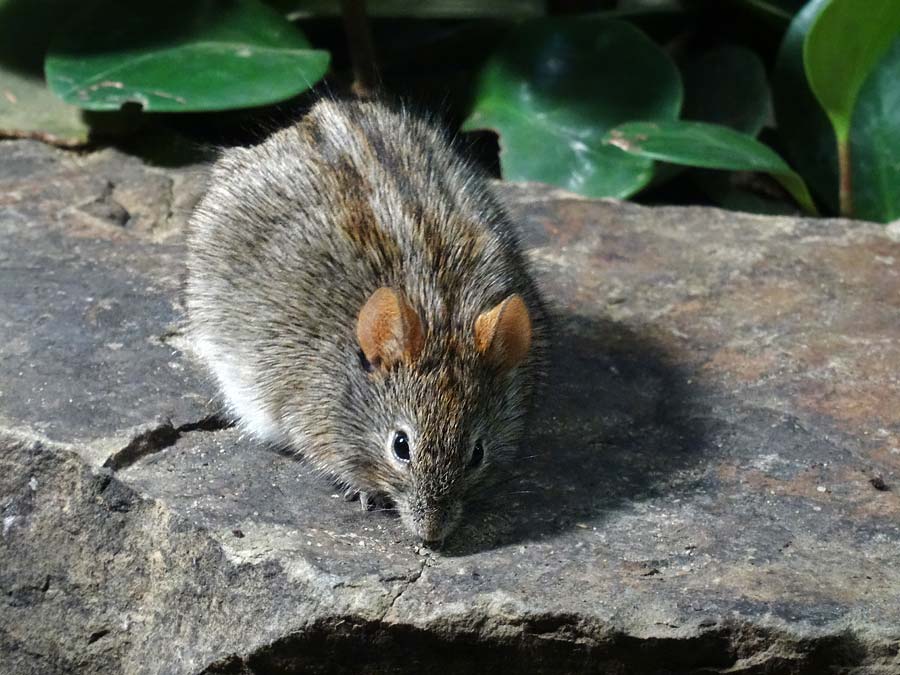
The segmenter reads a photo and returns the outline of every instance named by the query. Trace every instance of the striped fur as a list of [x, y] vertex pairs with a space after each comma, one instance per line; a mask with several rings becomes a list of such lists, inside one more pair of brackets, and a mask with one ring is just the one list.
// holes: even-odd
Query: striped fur
[[[193, 345], [217, 379], [230, 411], [253, 435], [291, 445], [317, 467], [352, 489], [389, 495], [410, 530], [426, 539], [442, 538], [456, 526], [468, 498], [490, 488], [492, 477], [514, 457], [545, 350], [546, 324], [543, 304], [525, 263], [512, 226], [485, 179], [456, 153], [440, 130], [407, 111], [372, 102], [324, 101], [319, 102], [298, 124], [276, 132], [258, 146], [227, 150], [213, 169], [209, 190], [193, 215], [189, 243], [188, 311]], [[381, 286], [401, 291], [421, 317], [425, 344], [415, 362], [384, 372], [366, 370], [355, 335], [357, 315], [371, 294]], [[533, 325], [533, 343], [523, 364], [501, 373], [476, 350], [473, 332], [476, 318], [514, 292], [523, 296]], [[391, 438], [401, 428], [410, 438], [412, 462], [402, 465], [391, 454]], [[486, 455], [480, 468], [466, 469], [476, 439], [482, 439]]]

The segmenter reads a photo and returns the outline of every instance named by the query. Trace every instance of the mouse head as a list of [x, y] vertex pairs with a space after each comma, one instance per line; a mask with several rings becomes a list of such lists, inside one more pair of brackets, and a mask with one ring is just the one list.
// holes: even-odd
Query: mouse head
[[372, 294], [360, 312], [357, 325], [357, 337], [367, 370], [373, 415], [370, 454], [379, 489], [391, 496], [407, 528], [426, 542], [442, 541], [460, 521], [464, 502], [498, 474], [497, 467], [513, 453], [520, 434], [528, 392], [517, 372], [523, 371], [531, 344], [532, 328], [528, 310], [520, 294], [511, 294], [494, 306], [484, 309], [460, 328], [437, 324], [426, 330], [419, 315], [401, 293], [383, 287]]

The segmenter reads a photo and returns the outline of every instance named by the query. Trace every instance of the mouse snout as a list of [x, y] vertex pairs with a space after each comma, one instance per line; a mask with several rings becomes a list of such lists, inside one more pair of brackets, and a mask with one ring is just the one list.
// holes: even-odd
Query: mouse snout
[[418, 529], [419, 536], [426, 542], [438, 542], [444, 539], [449, 528], [449, 514], [447, 508], [442, 506], [433, 508], [427, 509], [422, 515]]
[[410, 504], [410, 512], [408, 516], [408, 525], [415, 535], [428, 544], [439, 543], [443, 541], [457, 525], [461, 515], [461, 504], [457, 501], [453, 501], [446, 499], [439, 500], [419, 499]]

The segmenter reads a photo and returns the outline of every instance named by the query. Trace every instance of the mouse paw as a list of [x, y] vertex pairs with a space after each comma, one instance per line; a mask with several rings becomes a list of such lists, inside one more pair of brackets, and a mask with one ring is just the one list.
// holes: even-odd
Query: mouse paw
[[359, 494], [359, 499], [362, 510], [367, 511], [374, 511], [377, 507], [377, 493], [373, 493], [362, 491]]
[[384, 510], [393, 508], [393, 503], [387, 495], [379, 492], [360, 492], [360, 502], [362, 507], [365, 511]]
[[389, 497], [383, 493], [377, 492], [358, 491], [348, 490], [343, 495], [344, 500], [350, 502], [358, 499], [362, 510], [367, 511], [384, 510], [393, 508], [393, 504]]

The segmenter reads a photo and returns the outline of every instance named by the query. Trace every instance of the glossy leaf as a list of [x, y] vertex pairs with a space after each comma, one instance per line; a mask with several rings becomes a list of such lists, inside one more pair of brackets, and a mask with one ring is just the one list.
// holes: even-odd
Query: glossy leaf
[[818, 14], [830, 0], [810, 0], [794, 18], [785, 35], [778, 53], [773, 79], [773, 102], [780, 139], [792, 164], [807, 181], [820, 202], [827, 206], [828, 211], [836, 213], [838, 209], [838, 177], [836, 143], [830, 122], [812, 92], [807, 81], [803, 61], [803, 44], [810, 27]]
[[225, 3], [214, 0], [167, 0], [133, 3], [105, 0], [76, 15], [75, 22], [68, 25], [52, 44], [44, 67], [49, 86], [62, 100], [89, 110], [114, 110], [133, 102], [148, 111], [192, 111], [242, 108], [278, 102], [306, 90], [324, 75], [329, 63], [329, 53], [311, 48], [303, 34], [274, 10], [255, 0], [233, 0]]
[[593, 17], [577, 17], [529, 21], [516, 28], [482, 70], [472, 113], [464, 124], [464, 130], [493, 129], [499, 134], [501, 170], [506, 179], [517, 181], [542, 181], [593, 197], [626, 197], [646, 186], [653, 174], [653, 161], [643, 157], [628, 157], [602, 142], [607, 132], [616, 125], [632, 119], [676, 119], [681, 106], [682, 90], [679, 73], [667, 55], [637, 29], [626, 23]]
[[849, 136], [851, 120], [858, 94], [864, 82], [900, 31], [900, 2], [896, 0], [831, 0], [818, 14], [810, 28], [804, 44], [804, 60], [807, 78], [814, 93], [829, 117], [840, 140]]
[[900, 218], [900, 40], [895, 40], [888, 52], [861, 89], [853, 119], [850, 142], [853, 181], [854, 217], [883, 222], [889, 222]]
[[724, 125], [755, 137], [763, 127], [771, 109], [769, 88], [763, 63], [753, 51], [740, 46], [724, 46], [706, 52], [685, 64], [683, 71], [685, 90], [685, 98], [682, 117], [686, 119]]
[[[803, 43], [817, 16], [830, 0], [811, 0], [795, 18], [785, 37], [778, 55], [773, 83], [774, 102], [780, 137], [785, 144], [791, 162], [807, 180], [819, 199], [835, 214], [838, 210], [838, 176], [837, 145], [833, 127], [808, 85], [803, 64]], [[859, 93], [852, 119], [850, 139], [854, 212], [857, 217], [886, 222], [896, 217], [900, 209], [900, 186], [900, 132], [896, 110], [900, 80], [896, 75], [900, 70], [900, 47], [896, 38], [889, 50], [875, 66]]]
[[784, 186], [805, 210], [814, 214], [815, 207], [803, 180], [781, 157], [770, 148], [750, 136], [722, 126], [696, 122], [674, 121], [657, 122], [636, 122], [624, 124], [612, 130], [606, 140], [608, 144], [636, 156], [695, 167], [741, 171], [758, 171], [770, 174]]
[[853, 215], [852, 157], [849, 139], [852, 118], [860, 88], [876, 64], [900, 31], [900, 3], [895, 0], [868, 0], [863, 4], [853, 0], [831, 0], [816, 17], [804, 41], [804, 61], [808, 82], [829, 118], [836, 136], [839, 173], [839, 191], [840, 213], [845, 216]]

